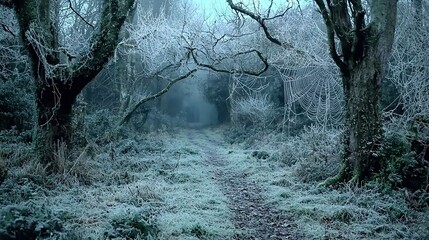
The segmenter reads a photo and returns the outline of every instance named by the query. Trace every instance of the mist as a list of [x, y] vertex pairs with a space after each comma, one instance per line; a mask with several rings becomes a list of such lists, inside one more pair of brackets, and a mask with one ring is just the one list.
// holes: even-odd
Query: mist
[[126, 239], [197, 240], [375, 239], [429, 239], [429, 75], [429, 0], [362, 0], [326, 1], [242, 0], [0, 0], [0, 240], [121, 240]]

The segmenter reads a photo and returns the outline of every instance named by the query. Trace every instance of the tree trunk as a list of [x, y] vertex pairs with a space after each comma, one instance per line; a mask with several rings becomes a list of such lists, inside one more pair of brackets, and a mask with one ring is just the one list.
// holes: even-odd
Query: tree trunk
[[[28, 51], [32, 65], [35, 84], [37, 107], [37, 124], [34, 139], [35, 149], [42, 164], [47, 165], [49, 171], [61, 171], [62, 164], [66, 159], [71, 146], [72, 122], [72, 107], [78, 95], [84, 88], [102, 69], [116, 48], [120, 31], [129, 11], [134, 6], [134, 0], [104, 0], [99, 25], [92, 38], [89, 53], [84, 53], [71, 62], [61, 62], [60, 54], [66, 54], [59, 45], [59, 26], [53, 21], [58, 15], [58, 9], [52, 12], [52, 7], [60, 7], [51, 0], [16, 0], [9, 3], [5, 6], [14, 8], [19, 24], [22, 41]], [[0, 4], [6, 5], [2, 1]]]
[[49, 172], [54, 172], [63, 171], [62, 164], [65, 161], [72, 146], [71, 142], [72, 128], [72, 106], [74, 102], [74, 98], [67, 97], [67, 92], [62, 91], [60, 96], [56, 95], [60, 92], [55, 89], [56, 85], [52, 84], [53, 85], [40, 88], [42, 90], [37, 92], [37, 122], [34, 142], [36, 152], [41, 163], [47, 166]]
[[343, 168], [337, 177], [329, 180], [331, 184], [335, 184], [340, 181], [350, 181], [360, 183], [367, 180], [372, 177], [374, 173], [378, 173], [381, 169], [382, 165], [379, 152], [383, 135], [380, 108], [380, 96], [382, 76], [383, 69], [378, 68], [380, 65], [374, 57], [368, 57], [357, 66], [350, 72], [350, 76], [343, 76], [343, 82], [348, 83], [344, 86], [345, 102], [345, 126], [343, 142], [344, 146], [344, 163]]
[[[366, 23], [366, 14], [361, 1], [339, 1], [337, 5], [327, 7], [323, 0], [315, 0], [326, 23], [331, 56], [340, 69], [342, 75], [345, 103], [344, 162], [342, 169], [338, 175], [325, 181], [323, 185], [335, 185], [340, 182], [349, 181], [360, 184], [374, 177], [383, 167], [379, 151], [381, 147], [383, 136], [380, 107], [381, 87], [385, 71], [392, 47], [396, 25], [397, 1], [389, 0], [375, 0], [369, 1], [371, 17], [371, 21]], [[335, 37], [339, 38], [341, 51], [338, 51]]]

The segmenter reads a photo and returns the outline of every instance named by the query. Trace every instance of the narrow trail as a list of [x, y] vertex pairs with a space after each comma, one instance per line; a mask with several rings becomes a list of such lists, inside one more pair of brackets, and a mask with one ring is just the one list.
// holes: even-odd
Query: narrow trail
[[211, 177], [221, 186], [223, 193], [229, 200], [229, 206], [234, 214], [233, 222], [237, 232], [234, 236], [234, 239], [251, 239], [255, 240], [274, 239], [293, 239], [288, 223], [288, 219], [272, 206], [266, 204], [267, 201], [263, 195], [263, 189], [256, 183], [249, 180], [244, 172], [237, 171], [227, 167], [232, 160], [227, 153], [226, 147], [219, 136], [212, 132], [200, 130], [189, 130], [188, 135], [188, 139], [191, 144], [200, 149], [205, 161], [215, 167], [215, 171], [213, 172]]

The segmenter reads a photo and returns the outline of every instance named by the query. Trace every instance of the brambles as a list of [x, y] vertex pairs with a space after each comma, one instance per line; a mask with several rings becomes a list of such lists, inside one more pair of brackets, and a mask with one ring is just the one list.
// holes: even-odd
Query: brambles
[[340, 167], [342, 154], [340, 142], [341, 131], [337, 130], [325, 130], [320, 127], [314, 126], [305, 127], [303, 132], [296, 136], [285, 139], [280, 149], [281, 162], [293, 168], [293, 176], [304, 182], [319, 182], [336, 174]]

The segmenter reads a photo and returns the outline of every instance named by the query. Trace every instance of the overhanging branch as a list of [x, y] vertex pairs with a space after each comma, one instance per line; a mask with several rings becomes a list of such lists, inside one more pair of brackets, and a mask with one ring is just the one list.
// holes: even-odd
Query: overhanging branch
[[185, 80], [197, 71], [197, 69], [193, 69], [186, 74], [179, 77], [171, 81], [169, 81], [168, 85], [163, 89], [155, 94], [152, 95], [141, 100], [130, 109], [124, 116], [121, 120], [118, 125], [121, 126], [128, 122], [135, 111], [142, 105], [147, 102], [157, 98], [168, 92], [171, 87], [176, 83], [182, 80]]
[[82, 20], [93, 29], [94, 29], [94, 26], [90, 23], [78, 12], [73, 8], [71, 0], [68, 0], [69, 4], [69, 8]]
[[283, 13], [271, 18], [263, 18], [248, 10], [239, 6], [238, 6], [231, 1], [233, 0], [226, 0], [231, 9], [235, 10], [235, 11], [243, 14], [248, 16], [256, 21], [261, 27], [262, 28], [267, 39], [277, 45], [288, 48], [294, 48], [292, 44], [287, 43], [283, 43], [278, 39], [272, 36], [269, 31], [267, 26], [266, 25], [265, 21], [279, 17], [284, 16], [286, 13], [291, 7], [287, 8]]
[[191, 57], [197, 66], [209, 69], [216, 72], [232, 74], [241, 73], [239, 74], [244, 74], [252, 76], [259, 76], [268, 70], [269, 66], [267, 59], [262, 55], [262, 53], [257, 50], [254, 49], [242, 52], [238, 52], [232, 56], [235, 57], [248, 54], [255, 53], [264, 65], [262, 69], [258, 71], [254, 72], [255, 71], [240, 70], [236, 70], [224, 69], [218, 68], [213, 65], [200, 62], [197, 57], [195, 52], [196, 48], [188, 48], [189, 52], [188, 51], [188, 56]]

